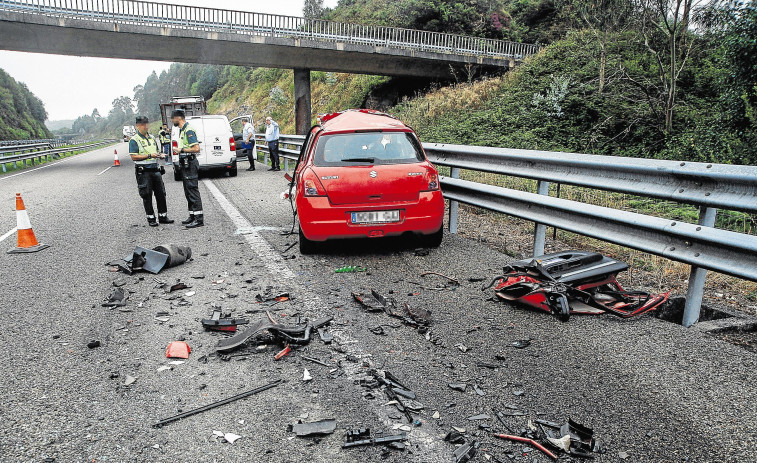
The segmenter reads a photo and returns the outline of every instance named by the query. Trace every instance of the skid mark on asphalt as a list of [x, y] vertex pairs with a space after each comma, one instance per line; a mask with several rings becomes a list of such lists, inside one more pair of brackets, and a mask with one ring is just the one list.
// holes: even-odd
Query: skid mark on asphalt
[[[295, 284], [295, 274], [289, 267], [279, 252], [275, 250], [259, 232], [258, 228], [252, 225], [210, 179], [204, 179], [203, 183], [229, 217], [237, 229], [245, 229], [244, 237], [253, 251], [261, 260], [272, 274], [277, 275], [288, 280]], [[438, 436], [434, 435], [427, 425], [426, 427], [414, 427], [409, 435], [410, 441], [416, 443], [422, 448], [424, 457], [432, 461], [445, 461], [449, 459], [449, 450], [440, 445]], [[330, 330], [334, 335], [339, 345], [345, 349], [345, 355], [352, 355], [360, 359], [370, 359], [372, 355], [361, 350], [357, 347], [359, 343], [348, 335], [345, 330], [333, 326]], [[301, 288], [302, 294], [301, 299], [306, 307], [321, 316], [330, 315], [329, 309], [319, 295], [306, 288]], [[388, 431], [392, 434], [391, 427], [396, 423], [388, 417], [387, 407], [382, 407], [379, 403], [381, 399], [366, 403], [374, 414], [380, 418]], [[351, 383], [366, 376], [359, 364], [347, 361], [343, 361], [345, 374]]]

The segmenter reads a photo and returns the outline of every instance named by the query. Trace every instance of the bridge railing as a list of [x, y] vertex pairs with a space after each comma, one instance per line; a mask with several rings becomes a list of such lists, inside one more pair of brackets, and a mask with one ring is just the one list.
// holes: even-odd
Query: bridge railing
[[160, 26], [214, 32], [225, 32], [272, 37], [296, 38], [322, 41], [361, 44], [435, 52], [497, 57], [519, 60], [539, 52], [539, 45], [435, 32], [383, 26], [370, 26], [299, 17], [170, 4], [132, 0], [0, 0], [0, 10], [115, 23]]
[[[423, 143], [428, 157], [435, 165], [450, 167], [450, 176], [440, 178], [444, 197], [450, 201], [449, 224], [451, 233], [457, 233], [458, 204], [463, 203], [535, 222], [534, 241], [534, 256], [544, 254], [546, 227], [550, 226], [691, 265], [683, 324], [688, 327], [698, 321], [707, 269], [757, 282], [757, 236], [715, 228], [715, 220], [718, 209], [757, 213], [757, 167], [633, 158], [472, 146]], [[572, 185], [678, 202], [698, 206], [700, 211], [698, 223], [694, 224], [548, 196], [550, 182]], [[460, 170], [492, 173], [537, 180], [536, 194], [460, 179]], [[286, 159], [296, 161], [305, 136], [289, 136], [280, 137], [280, 144], [288, 147], [281, 152]], [[267, 154], [263, 140], [258, 142], [258, 149]]]

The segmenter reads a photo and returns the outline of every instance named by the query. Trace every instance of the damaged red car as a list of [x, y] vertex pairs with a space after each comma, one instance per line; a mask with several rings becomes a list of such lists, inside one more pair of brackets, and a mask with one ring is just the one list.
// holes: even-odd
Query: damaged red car
[[387, 114], [369, 110], [349, 110], [323, 116], [319, 124], [311, 129], [304, 143], [291, 185], [290, 198], [294, 202], [299, 220], [299, 247], [303, 254], [316, 252], [319, 243], [327, 240], [364, 237], [371, 238], [406, 235], [413, 235], [419, 238], [425, 247], [439, 247], [443, 237], [444, 201], [440, 187], [438, 171], [428, 160], [414, 131], [397, 119]]

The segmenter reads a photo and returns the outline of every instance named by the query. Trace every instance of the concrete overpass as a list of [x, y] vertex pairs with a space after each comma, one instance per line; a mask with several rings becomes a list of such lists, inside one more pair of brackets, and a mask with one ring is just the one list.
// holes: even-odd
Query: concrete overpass
[[294, 69], [297, 133], [304, 133], [310, 125], [310, 70], [448, 79], [456, 72], [473, 65], [482, 71], [506, 69], [538, 51], [537, 45], [381, 26], [367, 26], [285, 16], [125, 0], [0, 0], [0, 49], [40, 53], [213, 64], [289, 68]]

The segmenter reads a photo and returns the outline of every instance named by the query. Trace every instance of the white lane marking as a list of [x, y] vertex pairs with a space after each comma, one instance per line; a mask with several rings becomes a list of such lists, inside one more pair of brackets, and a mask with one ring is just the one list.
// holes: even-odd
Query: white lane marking
[[108, 167], [96, 175], [98, 175], [98, 176], [109, 170], [111, 168], [115, 166], [110, 166]]
[[9, 179], [17, 176], [26, 174], [42, 169], [55, 166], [61, 163], [68, 161], [72, 159], [80, 158], [96, 152], [103, 148], [107, 148], [109, 146], [103, 146], [102, 148], [98, 148], [88, 152], [69, 157], [59, 161], [46, 163], [45, 165], [32, 169], [9, 175], [0, 175], [0, 181]]
[[0, 238], [0, 242], [4, 241], [7, 238], [13, 234], [16, 233], [17, 229], [18, 228], [13, 228], [7, 232], [1, 237]]
[[289, 279], [294, 279], [295, 275], [288, 267], [285, 263], [281, 255], [262, 237], [258, 231], [254, 230], [252, 225], [209, 179], [204, 179], [203, 183], [232, 221], [236, 228], [250, 229], [250, 233], [242, 235], [250, 245], [250, 246], [271, 273]]
[[[252, 249], [262, 261], [271, 273], [279, 275], [284, 278], [294, 280], [295, 276], [294, 272], [289, 268], [279, 252], [274, 249], [239, 211], [208, 178], [202, 181], [238, 229], [245, 229], [251, 231], [243, 235]], [[414, 427], [411, 436], [414, 441], [419, 444], [426, 455], [434, 456], [433, 461], [443, 461], [447, 457], [446, 450], [438, 443], [438, 436], [434, 435], [430, 426]], [[332, 326], [330, 330], [344, 349], [346, 354], [350, 354], [359, 359], [370, 359], [373, 355], [360, 350], [358, 341], [351, 338], [344, 328]], [[302, 288], [302, 295], [300, 299], [305, 307], [321, 316], [332, 313], [319, 295], [307, 288]], [[366, 376], [365, 372], [360, 362], [342, 362], [346, 376], [352, 382]], [[389, 417], [388, 407], [383, 407], [374, 403], [367, 403], [388, 428], [395, 423]]]

